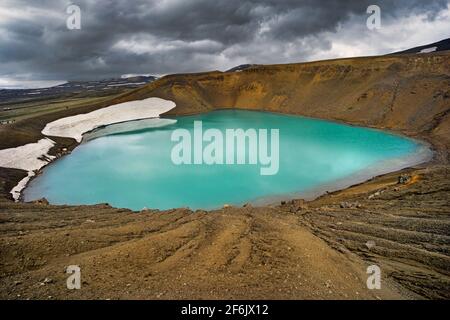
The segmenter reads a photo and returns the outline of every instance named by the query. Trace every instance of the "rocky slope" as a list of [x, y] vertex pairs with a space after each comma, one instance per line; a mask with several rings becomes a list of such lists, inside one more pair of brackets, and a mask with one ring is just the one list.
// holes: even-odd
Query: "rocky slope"
[[[164, 211], [146, 210], [139, 212], [112, 208], [107, 205], [85, 206], [55, 206], [42, 203], [23, 204], [0, 200], [0, 297], [8, 299], [280, 299], [450, 299], [450, 215], [449, 210], [450, 172], [448, 168], [438, 166], [433, 168], [404, 170], [412, 178], [405, 184], [398, 184], [398, 174], [391, 174], [351, 188], [325, 196], [309, 203], [298, 201], [263, 207], [231, 207], [208, 212], [177, 209]], [[70, 265], [79, 265], [82, 272], [82, 288], [78, 290], [67, 290], [65, 268]], [[366, 268], [375, 263], [382, 271], [381, 290], [368, 290], [366, 286]]]

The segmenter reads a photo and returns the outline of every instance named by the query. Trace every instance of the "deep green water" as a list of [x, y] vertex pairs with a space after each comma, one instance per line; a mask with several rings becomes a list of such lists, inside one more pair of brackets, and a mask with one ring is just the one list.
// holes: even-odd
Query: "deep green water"
[[[48, 166], [40, 176], [33, 180], [24, 192], [25, 201], [45, 197], [53, 204], [90, 204], [107, 202], [117, 207], [124, 207], [139, 210], [144, 207], [164, 209], [177, 207], [204, 208], [209, 209], [228, 204], [241, 204], [260, 199], [272, 199], [293, 194], [310, 195], [319, 190], [330, 190], [371, 176], [419, 162], [424, 155], [424, 146], [406, 138], [376, 130], [350, 126], [320, 120], [261, 112], [226, 110], [200, 115], [177, 118], [177, 123], [157, 128], [142, 129], [100, 137], [82, 144], [69, 155]], [[279, 129], [280, 161], [278, 174], [271, 176], [260, 176], [260, 165], [174, 165], [171, 160], [171, 150], [175, 143], [170, 140], [172, 129], [183, 128], [193, 131], [193, 120], [202, 120], [204, 129], [217, 128], [223, 131], [228, 128]], [[130, 122], [128, 130], [138, 126], [138, 122]]]

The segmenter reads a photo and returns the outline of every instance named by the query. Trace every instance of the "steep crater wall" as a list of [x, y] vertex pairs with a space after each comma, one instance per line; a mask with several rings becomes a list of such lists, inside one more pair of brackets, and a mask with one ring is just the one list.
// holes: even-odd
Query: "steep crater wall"
[[209, 111], [221, 108], [236, 108], [273, 111], [341, 121], [360, 125], [391, 129], [413, 135], [420, 135], [433, 138], [446, 149], [450, 144], [449, 134], [450, 84], [450, 52], [421, 55], [386, 56], [333, 60], [297, 64], [257, 66], [238, 72], [215, 72], [195, 74], [184, 74], [167, 76], [129, 94], [126, 98], [140, 98], [150, 96], [155, 96], [174, 101], [177, 107], [165, 114], [166, 116], [185, 115]]

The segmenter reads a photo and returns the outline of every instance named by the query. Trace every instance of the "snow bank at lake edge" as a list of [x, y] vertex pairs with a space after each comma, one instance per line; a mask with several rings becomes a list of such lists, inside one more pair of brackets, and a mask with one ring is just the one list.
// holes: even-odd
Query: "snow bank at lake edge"
[[48, 123], [42, 131], [43, 134], [49, 136], [57, 136], [73, 138], [81, 143], [83, 133], [89, 132], [98, 127], [112, 124], [122, 122], [134, 120], [159, 117], [159, 115], [172, 109], [177, 105], [172, 101], [154, 97], [141, 100], [131, 101], [114, 105], [96, 110], [85, 114], [81, 114], [69, 117], [62, 118], [52, 122]]
[[[117, 123], [141, 119], [156, 118], [161, 114], [175, 108], [176, 104], [172, 101], [154, 97], [141, 100], [131, 101], [113, 105], [87, 113], [59, 119], [49, 123], [45, 127], [41, 132], [47, 136], [57, 136], [74, 138], [77, 142], [81, 142], [84, 133], [89, 132], [99, 127]], [[35, 143], [30, 143], [19, 147], [0, 150], [0, 167], [19, 169], [27, 171], [28, 175], [20, 181], [10, 192], [15, 200], [19, 200], [21, 191], [25, 188], [30, 179], [35, 175], [35, 171], [40, 169], [56, 158], [56, 157], [48, 155], [49, 150], [55, 145], [54, 141], [48, 138], [44, 138]]]
[[44, 138], [35, 143], [30, 143], [19, 147], [0, 150], [0, 167], [20, 169], [27, 171], [28, 173], [27, 177], [23, 178], [11, 191], [13, 197], [16, 201], [20, 198], [20, 193], [31, 178], [35, 175], [34, 171], [42, 168], [56, 157], [48, 155], [49, 150], [55, 145], [55, 142], [48, 138]]

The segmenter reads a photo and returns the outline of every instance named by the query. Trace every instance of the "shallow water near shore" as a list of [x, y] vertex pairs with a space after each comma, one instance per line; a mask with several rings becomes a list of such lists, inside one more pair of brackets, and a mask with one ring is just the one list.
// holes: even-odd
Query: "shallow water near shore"
[[[350, 126], [321, 120], [263, 112], [236, 110], [222, 110], [199, 115], [176, 118], [177, 122], [161, 127], [147, 127], [138, 121], [131, 122], [117, 134], [112, 134], [110, 129], [104, 137], [97, 131], [96, 138], [83, 143], [70, 154], [45, 168], [43, 174], [34, 179], [24, 191], [24, 200], [29, 201], [44, 197], [54, 204], [83, 204], [108, 203], [114, 206], [139, 210], [145, 207], [163, 209], [182, 207], [209, 209], [218, 208], [225, 204], [239, 205], [259, 199], [274, 199], [288, 194], [305, 195], [333, 186], [344, 186], [346, 181], [355, 181], [355, 176], [364, 179], [424, 161], [430, 151], [423, 145], [411, 139], [373, 129]], [[204, 130], [215, 127], [223, 132], [227, 129], [279, 129], [279, 172], [275, 175], [261, 176], [259, 165], [175, 165], [171, 159], [171, 149], [177, 143], [170, 141], [173, 129], [183, 128], [192, 132], [195, 120], [202, 120]]]

